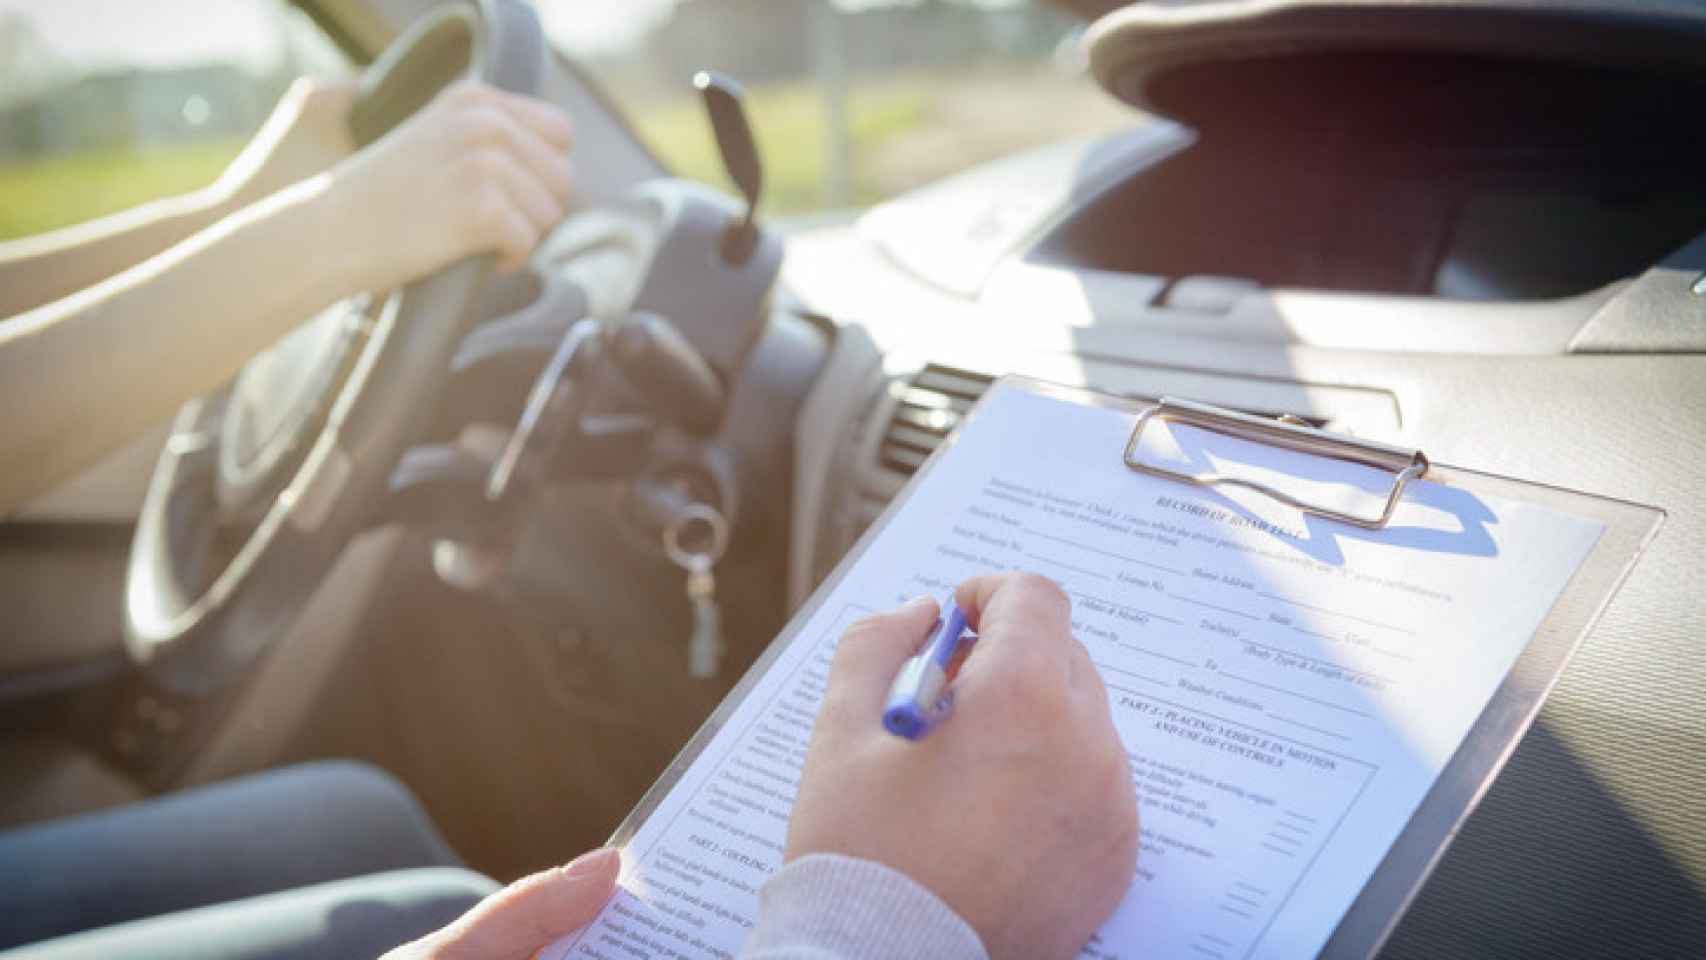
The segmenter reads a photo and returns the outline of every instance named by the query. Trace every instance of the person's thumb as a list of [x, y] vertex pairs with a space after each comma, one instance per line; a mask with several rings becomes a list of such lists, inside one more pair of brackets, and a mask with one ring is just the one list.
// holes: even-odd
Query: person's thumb
[[462, 958], [469, 960], [521, 960], [532, 957], [542, 947], [590, 922], [613, 892], [620, 867], [620, 853], [612, 847], [585, 854], [565, 866], [536, 873], [515, 882], [485, 899], [441, 933], [444, 938], [432, 955], [443, 960]]
[[938, 603], [930, 597], [920, 597], [891, 612], [864, 618], [851, 625], [839, 641], [831, 668], [829, 686], [849, 708], [862, 712], [879, 712], [897, 673], [905, 661], [918, 651], [939, 615]]

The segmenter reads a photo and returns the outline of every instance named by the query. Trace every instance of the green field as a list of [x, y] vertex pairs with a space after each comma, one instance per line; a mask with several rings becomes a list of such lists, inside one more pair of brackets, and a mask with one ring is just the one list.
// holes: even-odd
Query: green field
[[[764, 212], [775, 214], [810, 212], [834, 204], [863, 206], [982, 161], [1042, 142], [1130, 125], [1135, 115], [1114, 105], [1088, 82], [1032, 66], [946, 72], [918, 70], [856, 80], [848, 96], [850, 196], [835, 199], [828, 194], [828, 112], [816, 86], [809, 81], [749, 86], [747, 105], [765, 165]], [[211, 182], [242, 147], [240, 140], [218, 140], [155, 149], [90, 151], [21, 164], [0, 164], [0, 240], [32, 234], [107, 214], [158, 197], [188, 191]], [[698, 97], [687, 95], [624, 104], [636, 128], [676, 174], [722, 187], [728, 186]]]
[[[860, 208], [979, 163], [1045, 142], [1126, 128], [1138, 121], [1138, 114], [1113, 102], [1085, 78], [1065, 76], [1043, 65], [1010, 64], [950, 70], [917, 69], [855, 79], [848, 97], [850, 194], [838, 203]], [[838, 202], [828, 194], [828, 112], [815, 84], [804, 81], [747, 87], [747, 108], [766, 168], [765, 211], [778, 214], [810, 212]], [[727, 183], [698, 97], [683, 96], [661, 101], [624, 103], [637, 130], [676, 174], [721, 186]]]
[[[827, 200], [828, 112], [816, 88], [804, 82], [748, 89], [747, 108], [765, 167], [765, 210], [774, 214], [820, 210]], [[874, 152], [926, 122], [931, 100], [922, 85], [905, 81], [857, 87], [848, 98], [853, 204], [862, 205], [881, 198], [881, 184], [868, 173]], [[721, 186], [728, 184], [699, 98], [684, 97], [665, 103], [637, 106], [631, 118], [641, 135], [677, 175]]]
[[[15, 238], [87, 220], [163, 196], [188, 191], [211, 182], [242, 147], [242, 141], [216, 141], [153, 149], [88, 151], [22, 164], [0, 165], [0, 240]], [[753, 89], [749, 104], [766, 167], [765, 210], [775, 213], [820, 209], [825, 201], [827, 114], [814, 88], [804, 83]], [[866, 203], [879, 197], [880, 184], [859, 174], [871, 152], [924, 122], [929, 98], [916, 84], [897, 84], [856, 90], [849, 101], [854, 201]], [[727, 184], [703, 111], [696, 96], [636, 109], [633, 119], [641, 134], [679, 175], [719, 185]]]
[[220, 140], [145, 150], [119, 149], [81, 152], [29, 163], [0, 165], [0, 240], [11, 239], [91, 219], [159, 197], [185, 192], [211, 183], [241, 148], [242, 140]]

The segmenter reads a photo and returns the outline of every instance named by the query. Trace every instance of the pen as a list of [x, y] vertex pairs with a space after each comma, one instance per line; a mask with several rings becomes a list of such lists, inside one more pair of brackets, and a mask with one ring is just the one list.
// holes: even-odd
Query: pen
[[920, 740], [947, 715], [953, 702], [948, 687], [948, 669], [965, 644], [974, 638], [967, 630], [966, 616], [951, 599], [928, 641], [921, 650], [904, 664], [894, 680], [883, 715], [883, 726], [889, 733], [911, 740]]

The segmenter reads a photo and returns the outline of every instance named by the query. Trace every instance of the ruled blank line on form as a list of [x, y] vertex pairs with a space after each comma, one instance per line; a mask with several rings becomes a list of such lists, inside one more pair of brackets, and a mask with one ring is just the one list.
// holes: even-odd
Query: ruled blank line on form
[[[1353, 649], [1359, 649], [1386, 656], [1406, 662], [1414, 662], [1415, 658], [1403, 653], [1387, 650], [1370, 645], [1371, 646], [1357, 646]], [[1311, 630], [1294, 624], [1293, 629], [1302, 634], [1336, 643], [1346, 643], [1344, 638]]]
[[1153, 612], [1143, 608], [1128, 604], [1112, 601], [1076, 590], [1069, 589], [1065, 591], [1069, 594], [1107, 606], [1136, 612], [1150, 618], [1176, 625], [1183, 625], [1180, 620]]
[[1265, 592], [1258, 592], [1258, 595], [1268, 599], [1329, 615], [1344, 618], [1372, 626], [1395, 631], [1409, 635], [1414, 635], [1414, 631], [1401, 627], [1369, 619], [1363, 617], [1305, 603], [1281, 596]]
[[1177, 576], [1188, 576], [1184, 572], [1158, 564], [1089, 546], [1079, 542], [1046, 533], [1026, 527], [1025, 532], [1030, 535], [1039, 537], [1133, 564], [1146, 567]]
[[1180, 601], [1193, 604], [1255, 621], [1262, 620], [1258, 616], [1245, 612], [1220, 606], [1174, 593], [1169, 592], [1169, 596]]
[[1267, 715], [1270, 719], [1312, 731], [1324, 735], [1333, 737], [1342, 741], [1349, 741], [1349, 737], [1339, 733], [1274, 714], [1268, 713]]
[[1050, 558], [1027, 552], [1026, 556], [1032, 559], [1044, 562], [1077, 573], [1105, 580], [1110, 579], [1106, 574], [1078, 567]]
[[1142, 654], [1170, 661], [1183, 666], [1195, 668], [1201, 664], [1155, 651], [1135, 645], [1116, 640], [1110, 641], [1123, 648]]
[[1165, 687], [1169, 687], [1173, 685], [1162, 680], [1095, 661], [1095, 666], [1103, 670], [1142, 680]]
[[1366, 712], [1277, 686], [1254, 680], [1220, 670], [1219, 675], [1231, 679], [1291, 696], [1323, 706], [1366, 718], [1369, 716]]

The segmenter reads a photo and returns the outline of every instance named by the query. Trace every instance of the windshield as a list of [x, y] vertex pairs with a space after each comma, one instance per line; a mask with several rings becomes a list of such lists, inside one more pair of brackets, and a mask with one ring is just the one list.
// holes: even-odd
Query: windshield
[[51, 230], [204, 186], [214, 180], [261, 124], [290, 82], [302, 74], [332, 75], [348, 70], [341, 54], [303, 13], [281, 0], [151, 0], [144, 4], [116, 4], [108, 0], [0, 0], [0, 242]]
[[708, 127], [688, 81], [697, 69], [719, 69], [741, 81], [766, 167], [765, 210], [783, 214], [868, 205], [977, 163], [1045, 143], [1132, 126], [1137, 115], [1102, 92], [1086, 75], [1079, 43], [1083, 22], [1049, 5], [1018, 0], [630, 0], [621, 4], [544, 0], [539, 6], [554, 44], [588, 68], [614, 97], [640, 135], [675, 174], [716, 184], [726, 183]]

